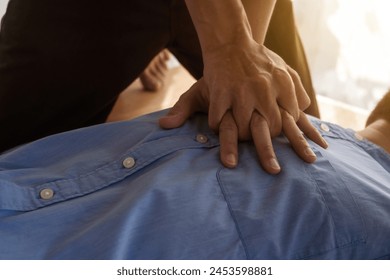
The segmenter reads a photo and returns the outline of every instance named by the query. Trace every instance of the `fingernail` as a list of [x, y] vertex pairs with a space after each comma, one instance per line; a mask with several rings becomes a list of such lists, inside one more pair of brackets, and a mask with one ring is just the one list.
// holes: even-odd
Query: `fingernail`
[[313, 152], [311, 148], [307, 147], [304, 152], [307, 156], [313, 157], [316, 158], [316, 156], [314, 152]]
[[231, 166], [236, 166], [237, 164], [237, 159], [235, 155], [233, 154], [228, 154], [226, 157], [226, 162]]
[[273, 159], [270, 159], [269, 163], [271, 168], [278, 170], [280, 169], [280, 166], [278, 162], [275, 158], [271, 158]]
[[328, 148], [329, 145], [328, 144], [326, 140], [322, 138], [323, 148], [326, 148], [324, 149]]

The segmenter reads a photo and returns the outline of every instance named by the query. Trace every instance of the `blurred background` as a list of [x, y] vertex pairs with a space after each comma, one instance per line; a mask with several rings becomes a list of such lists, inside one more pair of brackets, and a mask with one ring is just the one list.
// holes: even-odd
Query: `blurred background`
[[[295, 12], [296, 19], [306, 51], [312, 75], [314, 86], [318, 95], [322, 119], [334, 122], [346, 127], [361, 128], [368, 113], [390, 87], [390, 27], [390, 15], [388, 9], [388, 0], [294, 0]], [[187, 83], [194, 82], [180, 71], [170, 82], [186, 83], [178, 89], [169, 89], [170, 93], [187, 88]], [[0, 17], [5, 11], [8, 0], [0, 0]], [[163, 107], [169, 106], [177, 96], [177, 92], [174, 98], [171, 97], [169, 103], [165, 102]], [[172, 63], [174, 68], [178, 64]]]
[[[324, 118], [332, 118], [331, 113], [325, 111], [326, 105], [334, 105], [363, 115], [373, 108], [377, 102], [390, 87], [390, 28], [390, 20], [387, 0], [294, 0], [295, 15], [308, 58], [314, 85], [320, 100], [324, 104], [321, 111]], [[335, 122], [343, 122], [340, 116]]]
[[8, 1], [6, 0], [1, 0], [0, 3], [0, 14], [2, 15], [4, 14], [5, 8], [7, 4]]

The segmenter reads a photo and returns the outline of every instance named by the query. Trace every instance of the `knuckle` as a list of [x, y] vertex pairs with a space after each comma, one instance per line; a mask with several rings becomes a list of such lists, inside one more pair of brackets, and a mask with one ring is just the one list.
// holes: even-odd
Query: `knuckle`
[[273, 71], [273, 75], [275, 78], [279, 78], [286, 79], [288, 76], [288, 74], [286, 70], [278, 67], [277, 67], [276, 68], [275, 67]]
[[308, 144], [305, 138], [302, 133], [297, 133], [296, 138], [298, 143], [303, 146], [308, 146]]
[[294, 80], [291, 76], [288, 71], [284, 70], [285, 69], [276, 68], [274, 72], [273, 73], [273, 78], [279, 83], [279, 87], [284, 90], [285, 94], [293, 94], [294, 88], [294, 84], [293, 80]]
[[261, 90], [267, 92], [272, 86], [272, 77], [271, 77], [267, 75], [263, 75], [259, 77], [258, 81], [259, 87], [260, 85]]
[[304, 110], [305, 109], [309, 107], [311, 103], [311, 99], [305, 94], [303, 94], [298, 100], [298, 102], [300, 109]]
[[271, 143], [267, 144], [265, 144], [258, 148], [259, 150], [260, 155], [265, 156], [273, 156], [274, 154], [274, 152], [273, 147]]
[[284, 110], [284, 113], [280, 114], [282, 115], [283, 122], [288, 122], [290, 124], [295, 123], [299, 120], [300, 116], [300, 110], [297, 108], [291, 108], [287, 111], [288, 110]]
[[308, 128], [305, 132], [305, 134], [308, 138], [312, 139], [316, 137], [320, 137], [321, 135], [318, 130], [314, 127], [312, 127]]
[[291, 77], [296, 79], [300, 80], [300, 77], [297, 71], [291, 67], [289, 65], [288, 68], [287, 67], [289, 73]]
[[294, 147], [298, 149], [302, 149], [309, 146], [306, 139], [302, 133], [297, 131], [297, 132], [292, 133], [288, 138], [288, 139], [293, 146]]
[[291, 122], [292, 121], [294, 121], [295, 123], [293, 116], [285, 110], [281, 110], [281, 116], [283, 120]]
[[185, 99], [182, 97], [180, 97], [172, 107], [170, 110], [171, 111], [179, 110], [183, 107], [185, 103]]

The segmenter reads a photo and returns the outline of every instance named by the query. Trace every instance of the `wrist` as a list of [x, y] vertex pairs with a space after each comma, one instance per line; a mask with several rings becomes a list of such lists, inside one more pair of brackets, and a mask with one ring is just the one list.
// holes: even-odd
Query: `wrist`
[[253, 39], [251, 31], [249, 24], [245, 25], [246, 24], [242, 22], [234, 26], [229, 26], [228, 28], [224, 29], [221, 28], [220, 31], [216, 30], [210, 30], [208, 35], [202, 40], [200, 37], [203, 55], [206, 56], [210, 53], [213, 53], [222, 49], [229, 46], [234, 46], [238, 47], [242, 46], [242, 47], [250, 45], [252, 43]]
[[213, 48], [202, 50], [203, 56], [203, 61], [206, 68], [210, 65], [229, 63], [234, 60], [239, 59], [239, 60], [247, 58], [249, 53], [253, 50], [259, 50], [259, 44], [251, 37], [247, 37], [241, 38], [237, 37], [237, 40], [233, 40], [228, 43], [222, 44]]
[[226, 0], [222, 1], [208, 0], [185, 0], [199, 38], [204, 57], [226, 45], [238, 45], [245, 42], [249, 42], [252, 38], [252, 31], [244, 8], [242, 4], [241, 0]]

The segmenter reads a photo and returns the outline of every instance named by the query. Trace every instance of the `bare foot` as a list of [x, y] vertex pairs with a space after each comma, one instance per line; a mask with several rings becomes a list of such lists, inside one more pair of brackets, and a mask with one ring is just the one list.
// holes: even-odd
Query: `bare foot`
[[165, 78], [168, 70], [167, 63], [169, 59], [169, 53], [167, 50], [163, 50], [156, 56], [153, 59], [139, 77], [143, 86], [145, 90], [150, 91], [157, 91], [163, 87]]

